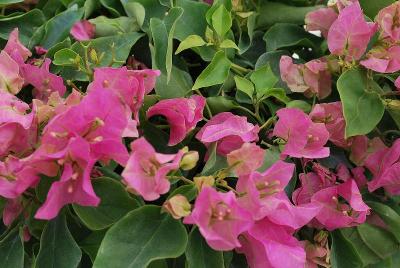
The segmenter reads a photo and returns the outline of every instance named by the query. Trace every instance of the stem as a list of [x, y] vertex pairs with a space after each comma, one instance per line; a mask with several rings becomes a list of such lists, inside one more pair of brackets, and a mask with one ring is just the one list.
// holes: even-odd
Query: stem
[[234, 63], [231, 63], [231, 68], [232, 68], [237, 71], [243, 73], [248, 73], [252, 70], [243, 67]]
[[[206, 110], [208, 114], [208, 118], [209, 117], [208, 119], [210, 119], [212, 118], [212, 113], [210, 108], [206, 100], [205, 108], [206, 106]], [[194, 91], [201, 96], [204, 97], [199, 89], [195, 89]]]
[[263, 128], [267, 128], [273, 124], [275, 120], [275, 117], [272, 117], [268, 119], [260, 128], [260, 130], [265, 129]]
[[313, 96], [312, 109], [313, 109], [316, 103], [316, 100], [317, 96], [315, 93]]
[[182, 176], [166, 176], [170, 179], [178, 179], [188, 184], [194, 184], [194, 183], [193, 181], [186, 178]]
[[241, 106], [237, 106], [239, 107], [235, 107], [235, 109], [238, 109], [246, 112], [253, 116], [260, 124], [263, 124], [264, 123], [262, 119], [261, 119], [259, 115], [256, 114], [250, 110], [245, 107]]
[[379, 95], [383, 96], [395, 96], [400, 95], [400, 91], [390, 91], [392, 92], [386, 92]]
[[239, 193], [233, 188], [228, 185], [220, 184], [220, 183], [216, 185], [219, 186], [233, 192], [237, 195], [239, 195]]

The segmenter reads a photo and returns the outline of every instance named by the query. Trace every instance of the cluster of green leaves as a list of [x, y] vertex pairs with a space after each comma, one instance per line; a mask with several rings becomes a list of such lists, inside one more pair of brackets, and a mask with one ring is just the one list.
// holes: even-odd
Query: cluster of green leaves
[[[249, 120], [265, 127], [269, 127], [277, 109], [284, 107], [297, 107], [307, 112], [311, 109], [312, 101], [299, 95], [292, 95], [280, 78], [278, 61], [282, 55], [297, 55], [301, 63], [327, 54], [326, 41], [305, 31], [303, 26], [305, 13], [320, 7], [313, 0], [257, 1], [245, 1], [215, 0], [211, 6], [199, 1], [187, 0], [40, 0], [37, 4], [27, 5], [17, 0], [0, 0], [3, 13], [0, 17], [0, 43], [4, 44], [14, 27], [19, 27], [21, 41], [31, 49], [38, 45], [48, 49], [46, 56], [53, 59], [52, 70], [84, 89], [96, 66], [124, 66], [131, 55], [147, 65], [162, 70], [156, 85], [156, 95], [148, 96], [145, 101], [144, 110], [158, 99], [190, 96], [194, 91], [207, 97], [206, 117], [220, 112], [231, 111], [248, 116]], [[73, 205], [64, 209], [56, 219], [48, 222], [34, 220], [33, 215], [46, 196], [52, 179], [44, 177], [34, 193], [36, 203], [21, 217], [21, 221], [7, 229], [3, 226], [0, 241], [0, 253], [1, 267], [190, 267], [215, 268], [246, 267], [243, 256], [232, 252], [216, 252], [209, 247], [196, 228], [190, 229], [160, 210], [160, 205], [164, 200], [176, 194], [184, 194], [191, 202], [197, 194], [196, 187], [175, 182], [169, 195], [151, 205], [126, 191], [115, 165], [98, 167], [106, 177], [93, 180], [95, 192], [101, 199], [101, 204], [96, 208]], [[400, 209], [396, 200], [385, 201], [371, 197], [368, 204], [387, 224], [388, 230], [368, 224], [332, 232], [332, 267], [399, 267]], [[397, 132], [400, 126], [400, 113], [392, 102], [383, 97], [393, 79], [387, 76], [375, 77], [359, 69], [349, 69], [338, 78], [337, 89], [327, 101], [342, 99], [347, 124], [346, 137], [369, 133], [375, 129], [389, 140], [395, 128]], [[161, 152], [175, 151], [176, 147], [166, 147], [168, 135], [150, 122], [142, 121], [141, 127], [145, 137]], [[87, 19], [96, 26], [96, 39], [84, 42], [76, 42], [68, 35], [72, 24], [82, 19]], [[205, 177], [220, 172], [229, 173], [225, 159], [217, 154], [213, 145], [206, 165], [197, 167], [196, 171]], [[359, 0], [368, 16], [372, 18], [379, 9], [394, 1], [390, 0], [375, 1]], [[273, 146], [263, 167], [267, 167], [280, 156]], [[206, 154], [197, 142], [189, 136], [185, 145]], [[24, 228], [28, 228], [32, 236], [28, 243], [23, 242]], [[292, 192], [296, 184], [295, 178], [286, 190]]]

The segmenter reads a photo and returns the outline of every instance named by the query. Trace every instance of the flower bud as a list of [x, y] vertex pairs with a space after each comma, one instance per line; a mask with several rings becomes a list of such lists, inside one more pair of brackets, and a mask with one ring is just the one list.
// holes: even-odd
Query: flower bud
[[180, 168], [183, 170], [189, 170], [193, 169], [196, 165], [199, 159], [199, 155], [197, 151], [190, 151], [186, 153], [185, 153], [180, 163]]
[[400, 110], [400, 100], [388, 99], [386, 101], [386, 105], [388, 109], [393, 110]]
[[178, 194], [177, 194], [166, 201], [163, 205], [163, 210], [171, 214], [173, 218], [178, 219], [190, 215], [191, 211], [191, 204], [190, 204], [185, 196]]
[[215, 182], [215, 178], [212, 176], [202, 176], [200, 177], [195, 177], [194, 179], [194, 183], [198, 190], [200, 192], [203, 188], [208, 186], [211, 187], [213, 186]]
[[99, 61], [97, 53], [95, 49], [91, 49], [90, 52], [90, 57], [92, 61], [93, 62], [97, 64], [98, 62], [99, 64]]

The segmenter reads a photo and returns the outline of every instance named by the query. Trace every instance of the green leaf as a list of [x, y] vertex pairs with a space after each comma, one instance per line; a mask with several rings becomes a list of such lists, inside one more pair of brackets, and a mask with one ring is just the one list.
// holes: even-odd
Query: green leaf
[[194, 184], [190, 184], [188, 185], [184, 185], [177, 188], [168, 196], [168, 199], [178, 194], [180, 194], [184, 196], [188, 199], [189, 202], [194, 200], [196, 197], [198, 193], [198, 191], [195, 185]]
[[237, 45], [233, 41], [229, 39], [226, 39], [220, 43], [220, 48], [231, 48], [235, 49], [239, 51], [240, 50]]
[[359, 0], [359, 2], [362, 8], [363, 8], [364, 14], [366, 14], [369, 18], [374, 19], [380, 10], [396, 2], [396, 0], [381, 0], [377, 1], [363, 0]]
[[0, 18], [0, 38], [4, 40], [8, 40], [9, 35], [14, 28], [19, 28], [19, 37], [22, 43], [26, 45], [29, 41], [36, 29], [45, 23], [45, 18], [41, 10], [37, 9], [34, 9], [28, 12], [10, 17], [4, 17]]
[[214, 97], [208, 97], [207, 99], [207, 103], [209, 106], [211, 110], [214, 115], [219, 113], [229, 111], [239, 107], [238, 102], [237, 104], [234, 100], [224, 96], [218, 96]]
[[106, 228], [112, 225], [132, 210], [140, 206], [134, 199], [132, 199], [121, 184], [114, 179], [106, 178], [101, 178], [99, 179], [93, 180], [93, 187], [96, 194], [101, 200], [99, 206], [95, 207], [88, 207], [76, 205], [73, 205], [74, 210], [85, 225], [92, 230], [98, 230]]
[[230, 13], [225, 7], [224, 5], [220, 5], [213, 13], [211, 17], [212, 23], [212, 25], [214, 29], [220, 38], [223, 38], [228, 31], [229, 31], [232, 26], [232, 19]]
[[23, 0], [0, 0], [0, 6], [5, 6], [11, 4], [19, 3], [25, 1]]
[[122, 13], [123, 15], [123, 8], [121, 2], [118, 0], [99, 0], [102, 6], [103, 5], [113, 16], [117, 17], [121, 16]]
[[340, 229], [331, 233], [332, 240], [331, 255], [331, 260], [332, 268], [361, 268], [363, 264], [360, 258], [355, 249], [350, 242], [346, 240], [342, 233], [341, 235]]
[[137, 21], [138, 25], [142, 28], [144, 23], [145, 17], [146, 12], [144, 6], [139, 3], [122, 0], [121, 2], [128, 16], [133, 18]]
[[188, 268], [224, 268], [224, 260], [223, 255], [221, 251], [216, 251], [209, 247], [205, 240], [200, 233], [197, 228], [193, 228], [189, 236], [188, 246], [187, 246], [185, 254], [188, 265]]
[[125, 267], [146, 267], [153, 260], [179, 257], [184, 251], [188, 240], [185, 228], [180, 221], [174, 220], [170, 215], [165, 213], [161, 214], [160, 206], [147, 205], [135, 210], [131, 212], [110, 228], [102, 242], [93, 266], [94, 268]]
[[209, 147], [208, 151], [209, 153], [209, 157], [201, 173], [202, 176], [208, 176], [212, 175], [216, 172], [227, 167], [228, 165], [225, 157], [220, 156], [222, 155], [217, 154], [217, 143], [215, 142]]
[[84, 4], [84, 17], [85, 19], [89, 18], [92, 13], [96, 10], [100, 8], [100, 2], [97, 0], [86, 0]]
[[236, 85], [237, 90], [238, 90], [244, 93], [252, 99], [253, 97], [254, 90], [254, 86], [253, 83], [245, 78], [243, 78], [239, 76], [235, 76], [234, 78]]
[[61, 268], [71, 268], [78, 267], [81, 259], [82, 253], [67, 227], [66, 218], [62, 212], [58, 217], [48, 222], [42, 234], [40, 241], [40, 249], [36, 261], [36, 268], [43, 268], [54, 267]]
[[53, 64], [57, 65], [68, 66], [73, 66], [82, 65], [83, 63], [83, 61], [79, 54], [78, 54], [74, 51], [68, 48], [65, 48], [58, 51], [54, 54], [54, 59]]
[[357, 229], [361, 237], [367, 246], [377, 255], [381, 258], [384, 259], [388, 257], [395, 252], [399, 250], [399, 244], [393, 235], [389, 232], [379, 227], [365, 223], [358, 226]]
[[24, 268], [24, 246], [22, 238], [22, 234], [20, 232], [18, 227], [13, 228], [0, 242], [0, 252], [1, 268]]
[[304, 101], [300, 100], [295, 100], [288, 102], [286, 105], [287, 108], [297, 108], [302, 110], [306, 113], [307, 113], [311, 112], [311, 108], [312, 108], [310, 104]]
[[279, 80], [275, 75], [269, 65], [265, 65], [252, 73], [250, 77], [251, 81], [255, 84], [255, 88], [258, 96], [258, 98], [262, 97], [267, 91], [275, 87], [275, 86]]
[[384, 113], [384, 105], [379, 95], [376, 91], [379, 90], [379, 86], [372, 80], [367, 77], [364, 71], [357, 69], [351, 69], [341, 75], [337, 82], [337, 86], [343, 106], [343, 110], [346, 123], [346, 128], [345, 132], [346, 138], [353, 136], [367, 134], [375, 128], [375, 127], [380, 121]]
[[106, 233], [105, 229], [100, 231], [96, 231], [91, 233], [80, 242], [79, 244], [82, 249], [90, 258], [93, 263], [95, 259], [99, 248], [102, 241]]
[[[160, 19], [164, 18], [165, 14], [168, 10], [167, 7], [160, 4], [159, 0], [121, 0], [121, 1], [128, 16], [135, 17], [139, 21], [143, 21], [142, 25], [142, 29], [147, 32], [149, 28], [151, 18], [156, 18]], [[138, 4], [142, 5], [142, 9], [140, 6], [138, 10]]]
[[175, 52], [175, 54], [178, 54], [183, 51], [187, 49], [195, 47], [199, 47], [205, 45], [206, 43], [201, 36], [195, 35], [190, 35], [180, 43], [180, 44]]
[[172, 68], [170, 81], [167, 84], [167, 77], [165, 74], [161, 74], [158, 78], [156, 82], [155, 90], [157, 94], [163, 99], [183, 97], [189, 92], [190, 92], [193, 85], [193, 82], [190, 74], [173, 66]]
[[370, 201], [366, 203], [371, 207], [374, 212], [378, 214], [383, 221], [387, 224], [389, 229], [392, 233], [397, 239], [400, 243], [400, 215], [393, 210], [393, 209], [386, 205], [381, 203]]
[[49, 48], [60, 42], [69, 36], [70, 30], [75, 22], [79, 21], [82, 17], [84, 13], [84, 8], [78, 9], [75, 6], [57, 15], [48, 21], [45, 25], [44, 29], [45, 33], [43, 38], [40, 43], [44, 48]]
[[266, 44], [267, 51], [273, 51], [286, 48], [299, 46], [317, 49], [321, 43], [322, 39], [305, 31], [304, 28], [294, 24], [284, 23], [278, 23], [271, 27], [265, 34], [263, 38], [265, 40]]
[[231, 62], [227, 58], [223, 50], [216, 53], [211, 62], [202, 72], [196, 80], [194, 85], [192, 89], [194, 90], [200, 88], [207, 87], [223, 83], [228, 76], [231, 65]]
[[90, 20], [91, 23], [95, 25], [95, 33], [96, 37], [111, 36], [118, 34], [120, 34], [139, 31], [140, 29], [139, 25], [136, 19], [122, 16], [117, 18], [111, 19], [104, 16], [100, 16]]
[[[176, 26], [175, 33], [175, 38], [181, 41], [185, 39], [190, 35], [195, 35], [204, 36], [207, 25], [205, 18], [205, 15], [210, 6], [202, 2], [198, 2], [190, 0], [176, 0], [175, 6], [183, 8], [184, 11], [181, 18], [180, 18], [179, 22]], [[195, 16], [192, 14], [196, 14]]]

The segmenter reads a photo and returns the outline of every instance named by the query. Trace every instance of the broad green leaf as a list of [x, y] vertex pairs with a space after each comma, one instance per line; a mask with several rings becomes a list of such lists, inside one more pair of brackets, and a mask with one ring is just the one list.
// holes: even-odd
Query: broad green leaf
[[84, 4], [84, 18], [86, 19], [90, 17], [93, 12], [99, 8], [100, 8], [100, 2], [97, 0], [86, 0]]
[[36, 268], [43, 268], [54, 267], [61, 268], [71, 268], [78, 267], [81, 259], [82, 253], [67, 227], [66, 218], [62, 212], [54, 219], [48, 222], [42, 234], [40, 241], [40, 249], [36, 261]]
[[228, 76], [231, 65], [231, 62], [227, 58], [223, 50], [216, 53], [211, 62], [202, 72], [196, 80], [194, 85], [192, 89], [194, 90], [200, 88], [207, 87], [223, 83]]
[[161, 214], [160, 207], [151, 205], [147, 205], [131, 212], [110, 228], [102, 242], [93, 266], [95, 268], [124, 267], [145, 267], [155, 260], [169, 258], [175, 258], [181, 255], [185, 250], [188, 238], [185, 228], [181, 222], [173, 219], [170, 215], [165, 213]]
[[175, 3], [176, 7], [181, 7], [184, 11], [180, 19], [178, 24], [176, 25], [175, 34], [174, 33], [175, 38], [181, 41], [185, 39], [190, 35], [195, 35], [204, 36], [207, 25], [205, 18], [205, 15], [210, 6], [202, 2], [198, 2], [190, 0], [176, 0]]
[[139, 24], [135, 18], [126, 17], [122, 16], [117, 18], [111, 19], [104, 16], [100, 16], [88, 21], [95, 25], [96, 37], [111, 36], [118, 34], [121, 34], [131, 32], [135, 32], [140, 30]]
[[4, 40], [8, 40], [9, 35], [13, 29], [18, 28], [19, 30], [19, 38], [23, 44], [28, 44], [29, 40], [32, 36], [36, 29], [45, 23], [45, 18], [41, 10], [37, 9], [34, 9], [28, 12], [10, 17], [6, 17], [0, 18], [0, 38]]
[[49, 49], [46, 54], [46, 57], [51, 58], [53, 58], [56, 52], [65, 48], [70, 48], [71, 46], [71, 41], [69, 37], [63, 41], [59, 43], [58, 43]]
[[60, 42], [69, 36], [70, 30], [75, 22], [81, 19], [84, 13], [83, 8], [79, 9], [75, 6], [57, 15], [49, 20], [45, 25], [44, 29], [45, 33], [43, 38], [40, 43], [44, 48], [49, 48]]
[[217, 143], [212, 143], [208, 150], [209, 154], [209, 157], [201, 173], [202, 176], [208, 176], [212, 175], [216, 172], [227, 167], [228, 165], [225, 157], [220, 156], [222, 155], [217, 154]]
[[304, 101], [300, 100], [295, 100], [288, 102], [286, 105], [287, 108], [297, 108], [302, 110], [306, 113], [308, 113], [310, 112], [312, 107], [311, 106], [310, 104]]
[[274, 51], [280, 49], [299, 46], [317, 49], [322, 41], [322, 39], [305, 31], [304, 28], [294, 24], [284, 23], [278, 23], [271, 27], [265, 34], [263, 38], [265, 40], [266, 44], [267, 51]]
[[171, 78], [167, 84], [167, 77], [165, 74], [161, 74], [159, 78], [157, 79], [155, 89], [156, 93], [163, 99], [183, 97], [189, 92], [190, 92], [193, 85], [193, 82], [190, 74], [174, 66], [172, 67]]
[[178, 54], [183, 51], [187, 49], [195, 47], [199, 47], [205, 45], [206, 43], [201, 36], [195, 35], [190, 35], [180, 43], [176, 51], [175, 50], [175, 54]]
[[375, 127], [380, 121], [384, 113], [384, 105], [380, 97], [376, 91], [380, 88], [375, 82], [367, 77], [364, 71], [357, 69], [351, 69], [341, 75], [337, 82], [337, 86], [340, 96], [342, 102], [344, 115], [346, 122], [346, 128], [345, 132], [346, 138], [354, 136], [367, 134], [375, 128]]
[[226, 39], [220, 43], [220, 48], [231, 48], [235, 49], [239, 51], [240, 50], [236, 44], [231, 40], [227, 39]]
[[75, 66], [82, 65], [83, 63], [83, 61], [79, 54], [78, 54], [74, 51], [68, 48], [65, 48], [58, 51], [54, 54], [54, 59], [53, 64], [57, 65], [68, 66]]
[[272, 70], [269, 65], [265, 65], [252, 73], [250, 76], [250, 80], [255, 84], [255, 87], [258, 97], [260, 97], [265, 94], [266, 91], [275, 87], [275, 86], [279, 80], [272, 71]]
[[339, 229], [331, 233], [332, 242], [331, 251], [331, 260], [332, 268], [361, 268], [363, 264], [359, 256], [354, 247], [341, 233]]
[[236, 85], [237, 90], [238, 90], [244, 93], [252, 99], [253, 97], [254, 91], [254, 87], [253, 83], [245, 78], [243, 78], [239, 76], [235, 76], [234, 78]]
[[230, 29], [232, 25], [232, 19], [229, 11], [226, 9], [224, 5], [220, 5], [214, 12], [211, 17], [212, 21], [212, 25], [214, 29], [220, 38], [223, 38], [225, 35]]
[[184, 185], [177, 188], [173, 191], [172, 191], [168, 197], [168, 199], [175, 195], [180, 194], [186, 197], [187, 198], [189, 202], [194, 200], [196, 197], [198, 193], [198, 191], [195, 185], [194, 184], [190, 184], [188, 185]]
[[224, 268], [224, 262], [223, 253], [220, 251], [216, 251], [209, 247], [207, 243], [200, 233], [197, 228], [193, 228], [189, 236], [188, 246], [187, 246], [185, 254], [188, 265], [188, 268]]
[[0, 242], [0, 260], [2, 268], [24, 268], [24, 244], [22, 239], [22, 235], [20, 232], [18, 227], [16, 227], [7, 234]]
[[11, 4], [19, 3], [25, 1], [23, 0], [0, 0], [0, 7], [3, 6], [5, 6]]
[[109, 178], [101, 178], [99, 179], [93, 180], [93, 187], [96, 194], [101, 200], [100, 204], [96, 207], [88, 207], [76, 205], [73, 205], [74, 210], [85, 225], [92, 230], [98, 230], [106, 228], [112, 225], [132, 210], [140, 206], [134, 199], [132, 199], [129, 195], [121, 183]]
[[291, 100], [289, 99], [291, 98], [287, 97], [285, 90], [281, 88], [270, 88], [272, 89], [268, 89], [261, 91], [260, 97], [261, 96], [264, 98], [268, 98], [273, 97], [282, 102], [286, 104], [287, 103]]
[[224, 96], [217, 96], [215, 97], [208, 97], [207, 99], [207, 103], [209, 106], [211, 110], [214, 115], [222, 112], [226, 112], [234, 109], [239, 107], [239, 104], [234, 101], [234, 100]]
[[124, 11], [120, 0], [99, 0], [102, 6], [103, 5], [113, 16], [118, 17], [122, 15]]
[[314, 10], [325, 7], [320, 5], [303, 7], [294, 6], [287, 5], [283, 3], [266, 1], [262, 1], [259, 12], [260, 16], [258, 16], [256, 26], [257, 29], [261, 28], [263, 29], [275, 24], [284, 22], [291, 23], [299, 25], [303, 25], [306, 14]]
[[125, 10], [125, 11], [129, 17], [131, 17], [135, 19], [140, 27], [143, 27], [143, 25], [145, 17], [146, 12], [144, 7], [140, 3], [128, 1], [127, 0], [123, 0], [121, 1]]
[[106, 230], [102, 230], [100, 231], [96, 231], [91, 233], [80, 242], [79, 245], [84, 252], [89, 256], [93, 263], [95, 259], [99, 248], [102, 241], [106, 233]]
[[[165, 17], [165, 13], [169, 10], [166, 7], [160, 4], [159, 0], [121, 0], [121, 1], [128, 16], [135, 17], [139, 21], [143, 21], [142, 28], [146, 32], [149, 28], [151, 18], [155, 18], [162, 19]], [[138, 5], [133, 4], [135, 3], [141, 4], [142, 8], [137, 9]], [[143, 15], [145, 16], [143, 19]]]
[[393, 210], [393, 209], [386, 205], [381, 203], [370, 201], [366, 202], [372, 209], [375, 213], [377, 213], [388, 226], [389, 229], [392, 233], [397, 239], [400, 243], [400, 215]]
[[240, 34], [238, 46], [239, 48], [239, 54], [242, 54], [246, 52], [251, 46], [253, 42], [254, 33], [256, 21], [258, 14], [254, 12], [252, 12], [252, 13], [247, 19], [246, 25], [247, 31], [240, 30]]
[[370, 224], [365, 223], [358, 226], [357, 229], [361, 237], [365, 243], [375, 254], [384, 259], [388, 257], [395, 252], [399, 250], [399, 244], [395, 237], [389, 232], [384, 229]]
[[373, 20], [380, 10], [396, 2], [396, 0], [381, 0], [377, 1], [365, 0], [359, 0], [360, 4], [363, 9], [364, 13], [371, 19]]

